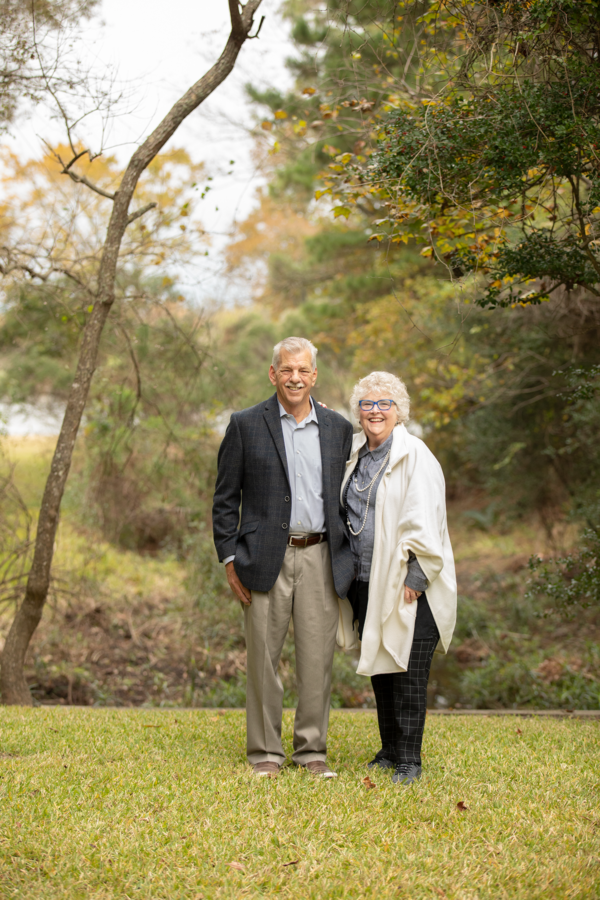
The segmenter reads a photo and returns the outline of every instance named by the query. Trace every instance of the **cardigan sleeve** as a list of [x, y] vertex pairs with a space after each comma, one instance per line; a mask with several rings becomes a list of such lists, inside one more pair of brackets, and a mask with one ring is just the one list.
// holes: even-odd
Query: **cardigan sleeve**
[[428, 586], [428, 581], [414, 553], [410, 550], [409, 555], [407, 575], [404, 582], [407, 587], [416, 592], [425, 592]]

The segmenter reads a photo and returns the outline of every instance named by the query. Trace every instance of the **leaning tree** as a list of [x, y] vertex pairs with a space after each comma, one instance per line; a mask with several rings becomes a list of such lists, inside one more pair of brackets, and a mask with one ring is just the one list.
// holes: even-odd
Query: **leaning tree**
[[262, 20], [255, 34], [251, 35], [255, 14], [262, 0], [248, 0], [244, 6], [237, 0], [228, 0], [231, 25], [231, 30], [224, 49], [216, 63], [180, 97], [160, 123], [133, 154], [126, 167], [121, 182], [114, 193], [96, 185], [78, 171], [77, 164], [87, 152], [71, 142], [72, 157], [64, 160], [64, 175], [103, 196], [113, 204], [97, 274], [94, 300], [83, 334], [76, 372], [68, 398], [61, 428], [41, 504], [32, 563], [27, 582], [24, 599], [18, 608], [7, 637], [2, 656], [0, 683], [3, 703], [31, 705], [32, 699], [24, 674], [25, 656], [31, 639], [41, 619], [49, 589], [55, 539], [61, 503], [72, 460], [75, 443], [97, 361], [100, 342], [106, 321], [115, 300], [115, 282], [121, 246], [128, 225], [146, 213], [155, 204], [147, 204], [131, 212], [130, 206], [141, 175], [177, 130], [183, 121], [209, 97], [231, 72], [244, 43], [259, 33]]

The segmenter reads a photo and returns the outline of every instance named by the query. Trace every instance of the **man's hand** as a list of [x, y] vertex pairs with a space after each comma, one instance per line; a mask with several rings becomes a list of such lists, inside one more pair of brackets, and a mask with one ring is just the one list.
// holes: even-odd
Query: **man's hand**
[[416, 600], [421, 596], [421, 592], [414, 591], [405, 585], [404, 591], [405, 603], [409, 604]]
[[248, 606], [251, 604], [251, 593], [247, 588], [243, 586], [235, 571], [233, 560], [226, 564], [226, 574], [229, 585], [233, 592], [243, 605]]

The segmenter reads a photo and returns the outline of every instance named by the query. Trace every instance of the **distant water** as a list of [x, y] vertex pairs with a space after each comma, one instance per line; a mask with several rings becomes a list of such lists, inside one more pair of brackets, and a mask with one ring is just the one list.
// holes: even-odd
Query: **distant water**
[[4, 433], [14, 437], [33, 436], [50, 436], [59, 434], [64, 408], [55, 403], [47, 402], [41, 402], [37, 404], [14, 404], [0, 403], [0, 425]]
[[[38, 404], [14, 404], [0, 403], [0, 428], [4, 433], [15, 437], [30, 436], [47, 436], [58, 435], [62, 421], [64, 410], [63, 406], [50, 401], [42, 401]], [[215, 417], [213, 429], [220, 435], [224, 435], [232, 413], [233, 409], [226, 409]], [[420, 438], [424, 436], [424, 430], [418, 422], [411, 420], [407, 424], [407, 428], [410, 433]], [[357, 425], [348, 409], [339, 406], [336, 411]]]

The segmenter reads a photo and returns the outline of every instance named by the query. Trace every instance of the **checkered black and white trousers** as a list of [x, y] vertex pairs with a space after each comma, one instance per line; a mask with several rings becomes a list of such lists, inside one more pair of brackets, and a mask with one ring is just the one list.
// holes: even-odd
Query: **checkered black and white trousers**
[[382, 745], [375, 757], [388, 759], [396, 764], [407, 763], [421, 764], [421, 752], [427, 705], [427, 686], [433, 654], [438, 642], [437, 637], [423, 640], [413, 640], [407, 671], [403, 673], [378, 674], [371, 677], [377, 705], [378, 721]]

